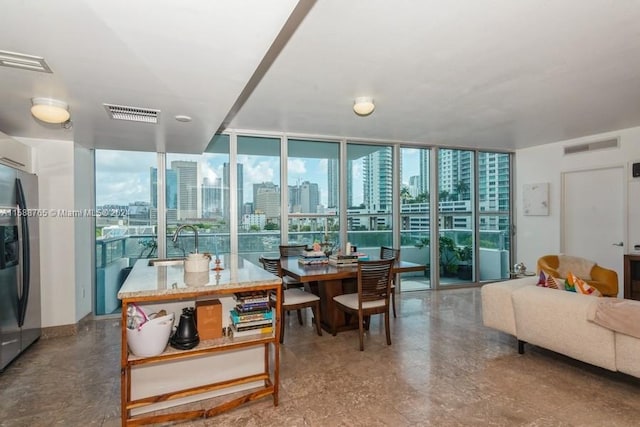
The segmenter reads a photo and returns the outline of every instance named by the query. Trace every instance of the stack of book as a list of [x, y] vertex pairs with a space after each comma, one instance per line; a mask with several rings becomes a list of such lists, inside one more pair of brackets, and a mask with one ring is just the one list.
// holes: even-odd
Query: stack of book
[[347, 255], [338, 254], [329, 256], [329, 264], [340, 267], [341, 266], [352, 266], [357, 264], [358, 260], [358, 256], [355, 254]]
[[269, 302], [269, 297], [266, 291], [257, 291], [253, 292], [242, 292], [233, 294], [236, 301], [236, 306], [230, 312], [231, 325], [234, 337], [247, 336], [247, 335], [273, 333], [273, 311]]
[[320, 251], [305, 251], [299, 256], [298, 260], [299, 264], [306, 265], [319, 265], [328, 263], [328, 259], [324, 252]]

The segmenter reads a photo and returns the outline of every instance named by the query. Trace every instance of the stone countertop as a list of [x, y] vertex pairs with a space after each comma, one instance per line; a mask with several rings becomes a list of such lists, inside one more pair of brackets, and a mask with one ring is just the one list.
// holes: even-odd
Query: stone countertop
[[195, 273], [185, 272], [183, 264], [149, 266], [149, 259], [141, 259], [136, 262], [133, 269], [120, 289], [117, 296], [119, 300], [127, 299], [166, 296], [178, 296], [185, 294], [209, 293], [213, 291], [238, 290], [264, 285], [276, 285], [281, 283], [281, 279], [258, 266], [235, 254], [225, 254], [220, 257], [222, 270], [218, 271], [212, 269], [215, 265], [212, 260], [209, 271]]

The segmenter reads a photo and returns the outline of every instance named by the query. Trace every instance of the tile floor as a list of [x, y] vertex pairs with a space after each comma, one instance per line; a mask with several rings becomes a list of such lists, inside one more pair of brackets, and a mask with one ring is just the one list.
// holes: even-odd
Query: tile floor
[[[404, 293], [399, 300], [399, 317], [392, 321], [392, 347], [384, 345], [384, 329], [381, 321], [374, 318], [363, 352], [358, 351], [357, 331], [344, 332], [335, 337], [325, 333], [318, 338], [308, 320], [301, 328], [293, 315], [289, 317], [282, 353], [280, 406], [274, 408], [269, 398], [252, 403], [211, 419], [179, 424], [191, 426], [374, 426], [640, 426], [640, 380], [590, 366], [529, 345], [525, 355], [517, 355], [515, 339], [482, 326], [479, 288]], [[0, 426], [119, 426], [119, 321], [111, 319], [90, 322], [77, 336], [40, 340], [0, 376]]]

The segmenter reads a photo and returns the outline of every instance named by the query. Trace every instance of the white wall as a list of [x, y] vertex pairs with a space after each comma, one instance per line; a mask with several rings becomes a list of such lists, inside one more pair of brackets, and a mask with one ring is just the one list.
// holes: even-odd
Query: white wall
[[[75, 270], [76, 286], [75, 290], [76, 300], [76, 322], [92, 312], [93, 279], [94, 265], [92, 264], [94, 248], [92, 236], [95, 232], [94, 217], [87, 215], [75, 218], [75, 233], [74, 237], [75, 257]], [[75, 145], [74, 153], [75, 211], [93, 210], [94, 175], [93, 158], [91, 150]]]
[[46, 217], [40, 217], [40, 255], [42, 322], [42, 327], [76, 324], [75, 298], [75, 231], [74, 218], [53, 216], [49, 213], [59, 210], [72, 210], [74, 206], [74, 149], [72, 141], [46, 140], [15, 138], [34, 148], [34, 172], [38, 175], [39, 193], [39, 209], [50, 214]]
[[[634, 160], [640, 163], [640, 127], [616, 131], [519, 150], [515, 154], [515, 173], [516, 253], [517, 262], [522, 261], [533, 271], [540, 255], [560, 252], [561, 219], [560, 214], [561, 204], [561, 172], [573, 171], [606, 166], [624, 166], [628, 177], [628, 231], [625, 242], [624, 253], [630, 252], [635, 244], [640, 244], [640, 178], [631, 179], [631, 164]], [[549, 216], [524, 216], [522, 210], [522, 188], [523, 184], [546, 183], [550, 183], [549, 205], [550, 211]], [[566, 146], [606, 139], [620, 137], [620, 147], [616, 149], [607, 149], [564, 156], [562, 148]]]

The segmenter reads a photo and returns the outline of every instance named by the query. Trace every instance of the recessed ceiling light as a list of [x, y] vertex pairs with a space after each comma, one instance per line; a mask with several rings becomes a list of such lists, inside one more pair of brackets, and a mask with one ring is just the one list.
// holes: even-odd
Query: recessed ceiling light
[[177, 121], [182, 122], [191, 122], [192, 120], [193, 119], [189, 116], [185, 115], [176, 115], [175, 118]]

